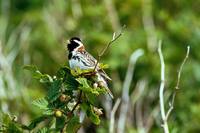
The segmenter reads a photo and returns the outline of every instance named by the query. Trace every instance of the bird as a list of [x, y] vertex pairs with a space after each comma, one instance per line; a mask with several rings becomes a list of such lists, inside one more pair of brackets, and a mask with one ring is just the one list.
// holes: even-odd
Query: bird
[[97, 65], [97, 60], [89, 53], [86, 50], [84, 45], [83, 44], [82, 40], [78, 37], [73, 37], [69, 40], [68, 41], [67, 47], [68, 53], [68, 58], [70, 69], [74, 69], [78, 67], [79, 69], [84, 70], [95, 69], [95, 74], [97, 81], [98, 85], [103, 87], [106, 88], [106, 89], [108, 93], [112, 99], [114, 98], [112, 93], [108, 87], [107, 81], [112, 79], [104, 72], [104, 70], [100, 68], [99, 63]]

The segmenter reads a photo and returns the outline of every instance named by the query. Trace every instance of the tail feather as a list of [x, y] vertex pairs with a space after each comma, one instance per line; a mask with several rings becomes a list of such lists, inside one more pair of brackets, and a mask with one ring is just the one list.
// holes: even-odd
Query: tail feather
[[98, 72], [104, 79], [109, 80], [111, 81], [112, 79], [107, 75], [103, 69], [99, 70]]
[[113, 100], [114, 98], [114, 97], [112, 93], [109, 88], [106, 88], [107, 91], [109, 95]]
[[108, 87], [108, 85], [105, 79], [101, 74], [102, 73], [98, 73], [97, 75], [98, 79], [97, 79], [99, 83], [102, 82], [101, 86], [105, 87], [106, 89], [106, 90], [111, 98], [114, 99], [114, 97], [112, 93]]

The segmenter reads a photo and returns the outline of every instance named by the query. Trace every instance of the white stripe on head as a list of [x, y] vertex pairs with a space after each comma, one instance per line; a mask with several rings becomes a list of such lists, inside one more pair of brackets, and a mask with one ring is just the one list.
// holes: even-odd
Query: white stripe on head
[[77, 40], [72, 40], [75, 42], [79, 44], [79, 46], [78, 47], [73, 50], [76, 51], [81, 47], [84, 45], [83, 44], [81, 41]]
[[79, 44], [80, 46], [78, 47], [83, 46], [82, 42], [77, 40], [76, 40], [72, 40], [75, 42]]

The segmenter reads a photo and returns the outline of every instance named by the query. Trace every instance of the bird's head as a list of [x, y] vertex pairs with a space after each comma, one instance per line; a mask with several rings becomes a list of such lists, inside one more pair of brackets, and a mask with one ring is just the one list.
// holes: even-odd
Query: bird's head
[[75, 51], [81, 48], [84, 48], [84, 46], [80, 38], [76, 37], [72, 37], [69, 41], [68, 39], [68, 43], [67, 47], [69, 52]]

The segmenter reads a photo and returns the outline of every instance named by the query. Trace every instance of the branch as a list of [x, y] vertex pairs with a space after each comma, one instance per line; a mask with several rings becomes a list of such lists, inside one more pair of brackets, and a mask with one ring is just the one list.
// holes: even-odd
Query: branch
[[61, 133], [65, 133], [65, 130], [69, 121], [70, 121], [72, 117], [71, 116], [76, 108], [81, 102], [82, 92], [82, 91], [81, 89], [77, 103], [75, 104], [72, 110], [68, 113], [67, 112], [67, 116], [70, 116], [67, 118], [70, 118], [66, 121], [65, 122], [64, 126], [61, 130]]
[[137, 49], [139, 50], [134, 51], [131, 56], [130, 59], [128, 68], [126, 73], [125, 82], [124, 80], [122, 91], [123, 89], [122, 96], [122, 102], [120, 110], [120, 114], [118, 122], [118, 133], [123, 133], [125, 125], [126, 118], [128, 109], [129, 99], [129, 90], [131, 83], [134, 72], [135, 65], [139, 57], [141, 57], [144, 53], [145, 52], [141, 49]]
[[81, 102], [82, 90], [80, 90], [80, 92], [79, 97], [77, 102], [74, 106], [70, 113], [70, 114], [74, 114], [73, 113], [76, 108]]
[[165, 112], [164, 101], [164, 94], [165, 78], [165, 65], [163, 56], [161, 48], [162, 42], [160, 39], [159, 44], [158, 51], [160, 59], [161, 67], [161, 80], [159, 92], [160, 104], [161, 117], [163, 122], [162, 126], [164, 130], [164, 133], [169, 133], [168, 124], [166, 118]]
[[175, 90], [173, 94], [171, 102], [169, 104], [170, 107], [168, 111], [167, 112], [166, 116], [166, 120], [168, 120], [168, 118], [174, 107], [174, 102], [177, 91], [177, 90], [181, 89], [179, 88], [181, 73], [182, 75], [182, 70], [185, 63], [189, 56], [190, 50], [190, 46], [187, 46], [187, 50], [186, 55], [183, 61], [182, 62], [182, 63], [178, 71], [177, 82], [175, 88]]
[[190, 46], [187, 46], [187, 52], [185, 57], [178, 71], [177, 83], [175, 89], [179, 89], [180, 78], [181, 76], [183, 67], [185, 63], [189, 56], [190, 50]]
[[117, 36], [116, 35], [115, 31], [113, 34], [113, 37], [111, 41], [110, 40], [104, 49], [102, 49], [102, 51], [98, 54], [98, 58], [93, 71], [95, 71], [97, 66], [99, 62], [101, 57], [103, 56], [106, 51], [110, 46], [110, 45], [116, 41], [120, 36], [121, 38], [121, 36], [123, 33], [123, 31], [126, 26], [124, 24], [121, 30]]
[[111, 112], [111, 117], [110, 124], [109, 133], [114, 133], [115, 117], [115, 114], [119, 105], [121, 101], [121, 100], [122, 99], [118, 98]]

